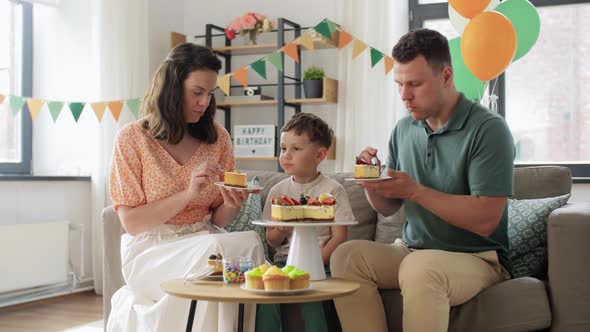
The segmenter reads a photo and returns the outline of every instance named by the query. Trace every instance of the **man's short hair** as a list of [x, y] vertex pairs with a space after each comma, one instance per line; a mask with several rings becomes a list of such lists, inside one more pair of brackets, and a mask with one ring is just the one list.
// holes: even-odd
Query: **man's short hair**
[[439, 69], [446, 65], [452, 65], [450, 52], [447, 38], [437, 31], [428, 29], [418, 29], [408, 33], [401, 37], [397, 44], [393, 47], [392, 54], [393, 59], [400, 63], [407, 63], [413, 60], [420, 55], [424, 57], [433, 70]]
[[333, 131], [325, 121], [318, 117], [310, 113], [300, 112], [302, 113], [295, 114], [282, 128], [281, 132], [285, 132], [294, 131], [296, 135], [306, 134], [312, 143], [316, 143], [323, 147], [329, 149], [332, 143], [332, 139], [334, 134]]

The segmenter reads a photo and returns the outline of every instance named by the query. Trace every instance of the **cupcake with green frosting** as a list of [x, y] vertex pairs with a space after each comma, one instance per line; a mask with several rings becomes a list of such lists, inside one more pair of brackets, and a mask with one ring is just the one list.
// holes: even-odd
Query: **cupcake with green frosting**
[[262, 278], [263, 273], [259, 267], [253, 269], [248, 271], [244, 273], [245, 279], [245, 287], [249, 288], [258, 289], [264, 289], [264, 284]]
[[293, 268], [288, 272], [288, 276], [290, 280], [290, 289], [294, 290], [295, 289], [304, 289], [309, 288], [310, 282], [310, 277], [309, 273], [297, 268]]

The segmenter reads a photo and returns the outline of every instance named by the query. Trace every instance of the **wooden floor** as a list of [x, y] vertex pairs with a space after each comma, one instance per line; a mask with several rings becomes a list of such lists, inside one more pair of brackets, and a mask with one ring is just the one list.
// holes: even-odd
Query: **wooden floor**
[[94, 291], [89, 291], [33, 302], [4, 308], [0, 308], [0, 331], [5, 332], [44, 331], [59, 331], [102, 319], [102, 297], [95, 294]]

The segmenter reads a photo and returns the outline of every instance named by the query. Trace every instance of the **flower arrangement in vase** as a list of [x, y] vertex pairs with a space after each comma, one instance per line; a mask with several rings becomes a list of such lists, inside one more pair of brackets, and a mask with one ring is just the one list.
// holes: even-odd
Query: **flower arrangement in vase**
[[247, 44], [256, 44], [257, 35], [263, 32], [268, 32], [273, 30], [273, 23], [264, 15], [258, 13], [248, 12], [239, 17], [236, 18], [226, 27], [225, 32], [227, 38], [232, 40], [239, 34], [244, 37]]

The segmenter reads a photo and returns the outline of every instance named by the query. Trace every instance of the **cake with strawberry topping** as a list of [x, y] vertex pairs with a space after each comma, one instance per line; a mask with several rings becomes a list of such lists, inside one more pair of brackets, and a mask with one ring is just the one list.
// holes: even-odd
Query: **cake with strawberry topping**
[[372, 165], [357, 157], [356, 158], [356, 162], [354, 168], [354, 177], [358, 179], [373, 178], [378, 178], [380, 175], [380, 165]]
[[287, 222], [292, 221], [320, 222], [327, 221], [334, 221], [335, 211], [335, 200], [334, 196], [328, 193], [322, 193], [316, 198], [306, 197], [302, 195], [299, 200], [284, 195], [279, 198], [272, 198], [271, 215], [272, 220], [277, 221], [283, 221]]

